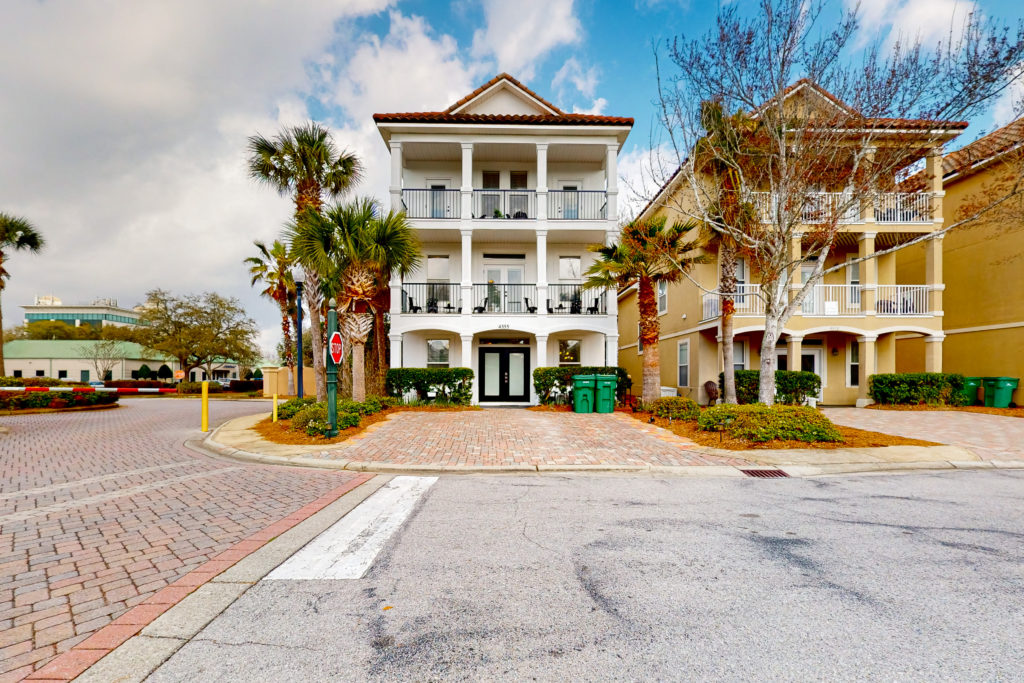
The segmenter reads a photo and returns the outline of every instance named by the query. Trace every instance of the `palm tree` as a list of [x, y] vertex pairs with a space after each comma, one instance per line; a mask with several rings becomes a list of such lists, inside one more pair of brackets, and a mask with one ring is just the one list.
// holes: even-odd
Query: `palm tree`
[[280, 309], [285, 363], [289, 370], [288, 385], [288, 393], [293, 395], [295, 365], [291, 331], [292, 321], [297, 312], [296, 289], [291, 272], [293, 264], [289, 256], [287, 247], [279, 240], [275, 240], [269, 249], [264, 242], [256, 240], [254, 244], [258, 252], [257, 256], [247, 258], [243, 261], [249, 266], [252, 287], [258, 284], [265, 287], [260, 294], [274, 301]]
[[[5, 266], [5, 260], [9, 251], [22, 251], [27, 250], [33, 253], [38, 253], [45, 245], [45, 240], [32, 224], [25, 219], [0, 212], [0, 295], [5, 287], [10, 275]], [[0, 376], [6, 376], [3, 356], [2, 345], [0, 345]], [[0, 309], [0, 329], [2, 329], [2, 309]]]
[[707, 259], [701, 251], [708, 241], [708, 234], [694, 222], [668, 224], [666, 217], [656, 217], [648, 220], [636, 219], [623, 227], [618, 243], [610, 246], [590, 245], [589, 250], [598, 254], [597, 260], [587, 269], [583, 287], [591, 289], [616, 289], [636, 283], [638, 287], [638, 302], [640, 325], [639, 339], [643, 346], [642, 402], [647, 405], [660, 396], [660, 359], [658, 343], [660, 334], [660, 326], [657, 308], [656, 285], [660, 282], [678, 282], [684, 276], [681, 267], [688, 268]]
[[[361, 179], [363, 166], [356, 155], [337, 149], [327, 128], [313, 121], [303, 125], [282, 129], [272, 140], [258, 134], [249, 138], [248, 145], [249, 155], [248, 166], [250, 176], [259, 182], [269, 185], [283, 195], [292, 197], [295, 205], [294, 220], [299, 223], [308, 211], [318, 215], [323, 205], [324, 196], [337, 197], [345, 193]], [[305, 271], [307, 285], [304, 289], [310, 320], [313, 345], [313, 359], [318, 400], [326, 400], [326, 378], [322, 352], [323, 339], [320, 313], [323, 301], [323, 291], [317, 274], [300, 261]]]

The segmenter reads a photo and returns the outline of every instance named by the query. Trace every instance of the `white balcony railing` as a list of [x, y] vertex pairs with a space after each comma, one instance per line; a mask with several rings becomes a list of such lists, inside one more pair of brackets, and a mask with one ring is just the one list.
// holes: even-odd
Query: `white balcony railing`
[[[877, 223], [903, 224], [910, 223], [927, 223], [932, 221], [931, 202], [931, 195], [927, 193], [879, 193], [874, 202], [874, 216]], [[842, 224], [858, 223], [863, 221], [858, 203], [852, 201], [850, 193], [838, 192], [809, 193], [800, 209], [799, 222], [806, 224], [817, 224], [828, 223], [835, 218], [837, 223]], [[749, 196], [763, 222], [771, 222], [775, 219], [779, 206], [778, 194], [769, 192], [751, 192]]]
[[881, 193], [876, 200], [874, 214], [876, 223], [928, 223], [932, 222], [931, 195], [927, 193]]
[[857, 285], [832, 285], [823, 284], [812, 286], [802, 304], [802, 315], [815, 317], [854, 316], [861, 314], [861, 287]]
[[929, 308], [928, 293], [930, 288], [926, 285], [879, 285], [877, 289], [876, 306], [876, 315], [881, 316], [918, 316], [930, 314]]
[[[733, 297], [734, 309], [734, 315], [741, 316], [764, 316], [764, 303], [759, 295], [760, 285], [754, 284], [739, 284]], [[702, 319], [706, 320], [715, 318], [721, 315], [721, 294], [717, 292], [703, 294], [703, 301]]]

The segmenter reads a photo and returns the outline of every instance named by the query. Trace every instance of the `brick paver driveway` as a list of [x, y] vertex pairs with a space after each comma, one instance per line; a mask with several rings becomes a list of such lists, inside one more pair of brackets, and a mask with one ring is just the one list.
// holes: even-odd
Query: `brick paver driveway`
[[464, 465], [487, 466], [532, 465], [742, 465], [745, 461], [701, 454], [696, 445], [663, 429], [642, 423], [625, 414], [582, 414], [511, 409], [488, 408], [480, 411], [441, 412], [402, 412], [377, 425], [362, 438], [353, 439], [344, 448], [331, 451], [332, 456], [370, 462], [421, 465]]
[[[115, 410], [0, 418], [9, 431], [0, 438], [0, 681], [18, 680], [211, 557], [352, 479], [352, 473], [241, 464], [208, 458], [184, 447], [184, 440], [198, 437], [199, 402], [176, 399], [129, 399]], [[246, 414], [268, 410], [266, 402], [211, 401], [211, 425]]]
[[977, 413], [953, 411], [904, 411], [848, 408], [827, 408], [823, 411], [833, 421], [847, 426], [960, 446], [971, 451], [984, 460], [1024, 460], [1024, 419]]

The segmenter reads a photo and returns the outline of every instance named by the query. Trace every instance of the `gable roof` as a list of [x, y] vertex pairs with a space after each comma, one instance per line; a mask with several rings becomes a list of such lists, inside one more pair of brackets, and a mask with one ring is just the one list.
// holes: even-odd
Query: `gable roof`
[[[605, 126], [633, 126], [634, 118], [572, 113], [566, 113], [540, 96], [507, 73], [501, 73], [442, 111], [405, 112], [399, 113], [374, 113], [373, 118], [376, 123], [445, 123], [543, 125]], [[517, 90], [519, 94], [533, 101], [539, 109], [546, 109], [549, 113], [533, 114], [496, 114], [466, 113], [464, 109], [497, 87], [508, 87]]]

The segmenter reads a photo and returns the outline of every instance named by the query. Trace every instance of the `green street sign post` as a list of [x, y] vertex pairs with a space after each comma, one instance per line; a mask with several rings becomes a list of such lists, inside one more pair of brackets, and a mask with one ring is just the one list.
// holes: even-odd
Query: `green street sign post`
[[337, 422], [337, 368], [342, 359], [342, 339], [338, 329], [336, 302], [333, 298], [329, 302], [329, 308], [327, 316], [328, 346], [326, 376], [327, 374], [327, 405], [329, 429], [326, 437], [331, 438], [338, 435]]

